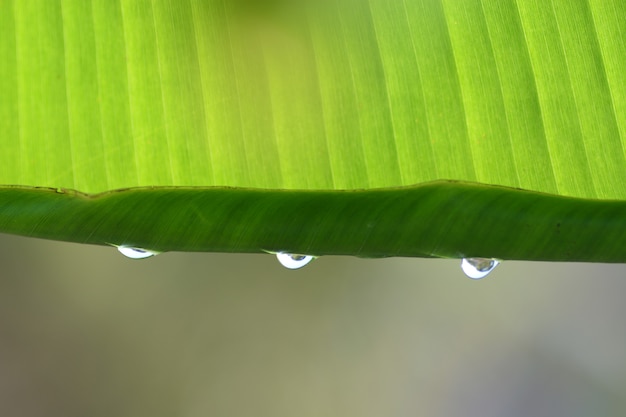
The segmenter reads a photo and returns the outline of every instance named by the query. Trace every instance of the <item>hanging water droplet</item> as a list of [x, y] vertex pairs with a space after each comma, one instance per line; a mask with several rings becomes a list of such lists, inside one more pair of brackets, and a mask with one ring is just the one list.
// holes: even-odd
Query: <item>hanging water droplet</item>
[[144, 249], [125, 246], [118, 246], [117, 248], [120, 253], [129, 258], [134, 259], [142, 259], [154, 256], [158, 254], [158, 252], [148, 250]]
[[475, 279], [479, 279], [483, 278], [489, 274], [499, 264], [498, 260], [491, 258], [463, 258], [461, 263], [461, 267], [464, 273], [470, 278]]
[[310, 255], [292, 254], [281, 252], [275, 254], [279, 262], [285, 267], [289, 269], [298, 269], [303, 267], [310, 263], [315, 257]]

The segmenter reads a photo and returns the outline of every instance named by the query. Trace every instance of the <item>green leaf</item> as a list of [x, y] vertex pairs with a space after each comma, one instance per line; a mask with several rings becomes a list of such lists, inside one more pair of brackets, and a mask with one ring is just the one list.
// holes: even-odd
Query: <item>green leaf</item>
[[142, 248], [159, 252], [172, 250], [305, 253], [313, 255], [346, 254], [367, 257], [403, 256], [440, 257], [472, 257], [488, 255], [500, 259], [569, 260], [574, 261], [617, 262], [626, 259], [626, 237], [622, 227], [626, 201], [608, 201], [570, 198], [513, 189], [468, 183], [441, 181], [412, 187], [351, 191], [300, 191], [183, 187], [137, 188], [90, 195], [59, 189], [37, 189], [18, 187], [0, 189], [0, 200], [13, 202], [0, 207], [0, 225], [4, 231], [21, 232], [33, 236], [91, 243]]
[[[606, 227], [622, 228], [626, 217], [618, 202], [588, 200], [625, 200], [626, 157], [623, 139], [626, 126], [626, 5], [619, 1], [441, 0], [152, 0], [124, 1], [41, 0], [32, 2], [0, 1], [0, 184], [73, 189], [93, 195], [9, 187], [0, 192], [0, 231], [99, 244], [136, 244], [156, 249], [236, 251], [293, 250], [317, 254], [336, 253], [366, 256], [482, 256], [523, 259], [626, 261], [620, 238]], [[558, 224], [568, 226], [557, 240], [526, 232], [525, 223], [552, 237]], [[447, 197], [430, 204], [422, 192], [434, 189]], [[220, 239], [185, 234], [207, 226]], [[167, 188], [102, 194], [109, 190], [149, 186]], [[230, 211], [237, 200], [246, 216], [229, 218]], [[133, 215], [112, 202], [127, 196]], [[254, 210], [259, 194], [272, 203]], [[467, 182], [512, 187], [506, 191]], [[469, 207], [442, 209], [471, 200]], [[421, 186], [398, 188], [438, 180], [447, 180]], [[263, 236], [275, 229], [268, 245]], [[525, 192], [520, 189], [552, 194], [558, 197]], [[426, 240], [417, 245], [410, 236]]]

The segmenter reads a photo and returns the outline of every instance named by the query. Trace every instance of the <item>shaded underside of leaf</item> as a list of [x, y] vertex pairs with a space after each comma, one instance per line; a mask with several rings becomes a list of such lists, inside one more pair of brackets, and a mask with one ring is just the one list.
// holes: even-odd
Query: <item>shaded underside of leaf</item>
[[0, 189], [0, 230], [29, 236], [103, 245], [136, 247], [156, 251], [281, 252], [321, 255], [352, 255], [364, 257], [407, 256], [432, 257], [478, 257], [562, 261], [626, 262], [626, 235], [622, 232], [626, 218], [626, 202], [578, 199], [474, 183], [438, 181], [411, 187], [350, 191], [290, 191], [211, 187], [207, 188], [138, 188], [88, 195], [70, 190], [20, 187]]

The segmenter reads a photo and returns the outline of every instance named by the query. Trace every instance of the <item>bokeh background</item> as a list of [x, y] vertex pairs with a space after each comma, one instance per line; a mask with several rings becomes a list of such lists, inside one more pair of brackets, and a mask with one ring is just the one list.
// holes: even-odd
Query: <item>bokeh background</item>
[[0, 416], [185, 416], [302, 416], [470, 416], [626, 416], [626, 302], [626, 265], [567, 264], [504, 262], [488, 277], [477, 282], [464, 277], [456, 260], [321, 258], [299, 271], [283, 269], [271, 255], [168, 253], [144, 260], [127, 260], [114, 249], [0, 235], [3, 271], [0, 286]]

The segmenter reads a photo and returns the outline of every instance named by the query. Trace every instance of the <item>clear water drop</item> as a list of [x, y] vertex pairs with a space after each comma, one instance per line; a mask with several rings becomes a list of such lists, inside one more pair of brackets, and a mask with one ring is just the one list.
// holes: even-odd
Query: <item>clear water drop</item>
[[292, 254], [288, 253], [280, 252], [275, 254], [279, 262], [285, 267], [289, 269], [298, 269], [303, 267], [310, 263], [315, 257], [311, 255]]
[[125, 246], [118, 246], [117, 248], [120, 253], [129, 258], [134, 259], [142, 259], [154, 256], [158, 254], [158, 252], [148, 250], [140, 248], [131, 247]]
[[489, 274], [500, 263], [498, 260], [491, 258], [463, 258], [461, 263], [461, 267], [463, 271], [469, 278], [474, 279], [479, 279], [483, 278]]

